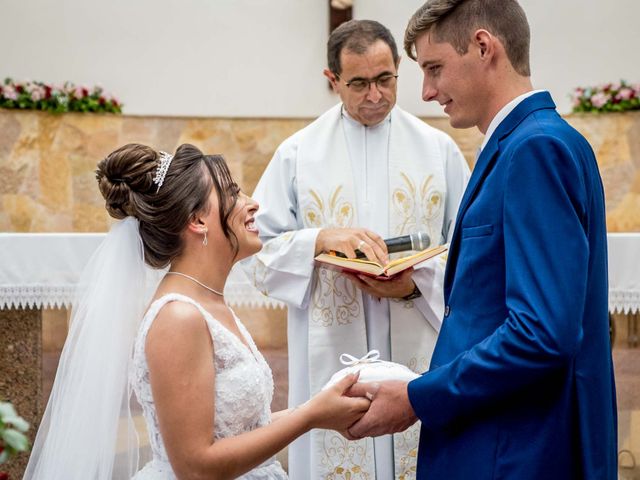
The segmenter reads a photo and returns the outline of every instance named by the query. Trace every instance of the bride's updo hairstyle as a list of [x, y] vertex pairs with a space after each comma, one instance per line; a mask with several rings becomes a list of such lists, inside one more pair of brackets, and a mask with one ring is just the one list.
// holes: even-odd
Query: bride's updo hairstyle
[[183, 245], [181, 235], [190, 220], [198, 213], [208, 213], [210, 206], [208, 199], [213, 187], [218, 197], [220, 223], [224, 234], [238, 254], [238, 239], [228, 225], [228, 220], [237, 200], [239, 188], [232, 178], [222, 155], [205, 155], [193, 145], [184, 144], [177, 148], [160, 189], [154, 181], [161, 157], [158, 152], [147, 146], [139, 144], [129, 144], [119, 148], [98, 163], [96, 175], [100, 191], [105, 200], [108, 213], [117, 220], [131, 215], [139, 220], [139, 229], [143, 244], [146, 263], [155, 268], [163, 268], [182, 253]]

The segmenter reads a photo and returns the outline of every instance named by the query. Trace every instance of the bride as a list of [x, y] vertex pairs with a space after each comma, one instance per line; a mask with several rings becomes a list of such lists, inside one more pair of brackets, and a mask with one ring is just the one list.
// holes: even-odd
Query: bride
[[[353, 374], [296, 409], [270, 414], [273, 386], [271, 371], [248, 332], [223, 299], [224, 284], [234, 263], [259, 251], [262, 246], [253, 219], [259, 205], [240, 191], [221, 156], [203, 154], [192, 145], [181, 145], [174, 156], [132, 143], [117, 149], [98, 164], [97, 179], [109, 213], [117, 221], [85, 270], [54, 386], [33, 449], [24, 479], [109, 479], [113, 478], [158, 479], [286, 479], [286, 474], [273, 455], [312, 427], [345, 431], [368, 410], [369, 400], [342, 395], [358, 380]], [[139, 470], [138, 439], [131, 416], [131, 386], [143, 411], [153, 458]], [[169, 268], [150, 298], [144, 293], [151, 269]]]

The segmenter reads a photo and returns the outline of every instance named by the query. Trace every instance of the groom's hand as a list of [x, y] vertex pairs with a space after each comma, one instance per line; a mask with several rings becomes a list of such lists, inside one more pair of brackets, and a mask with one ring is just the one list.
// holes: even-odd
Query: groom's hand
[[349, 392], [349, 396], [358, 396], [370, 398], [371, 402], [369, 409], [365, 415], [348, 429], [348, 438], [352, 440], [368, 436], [372, 437], [404, 431], [418, 420], [408, 398], [407, 382], [395, 381], [388, 381], [377, 383], [358, 383], [352, 386]]

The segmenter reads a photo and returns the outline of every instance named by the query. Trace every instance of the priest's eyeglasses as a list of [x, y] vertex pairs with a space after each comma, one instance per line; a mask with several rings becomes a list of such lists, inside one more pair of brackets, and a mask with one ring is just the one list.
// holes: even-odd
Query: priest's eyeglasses
[[384, 73], [373, 79], [357, 78], [350, 81], [345, 81], [336, 73], [334, 74], [337, 78], [344, 81], [344, 82], [346, 86], [355, 92], [360, 93], [370, 90], [370, 84], [374, 83], [378, 89], [388, 89], [394, 86], [398, 77], [397, 74]]

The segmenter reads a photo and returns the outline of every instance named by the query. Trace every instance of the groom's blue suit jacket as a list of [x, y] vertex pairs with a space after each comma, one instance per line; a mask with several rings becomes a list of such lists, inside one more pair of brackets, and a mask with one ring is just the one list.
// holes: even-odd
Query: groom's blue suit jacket
[[487, 479], [616, 479], [616, 408], [614, 379], [608, 331], [608, 293], [605, 213], [603, 189], [594, 154], [585, 139], [558, 115], [549, 93], [535, 93], [519, 104], [497, 128], [477, 161], [459, 210], [445, 274], [445, 317], [429, 371], [409, 384], [409, 398], [422, 424], [418, 458], [418, 479]]

